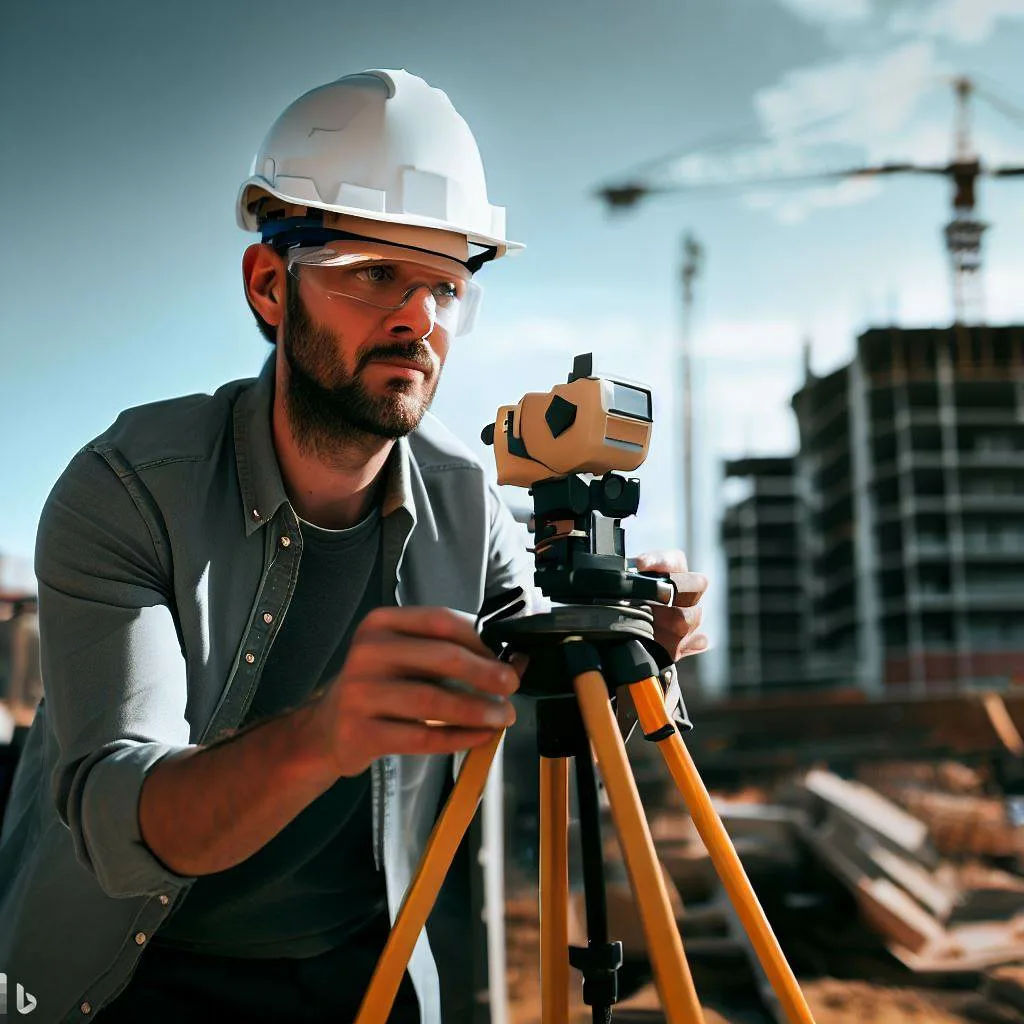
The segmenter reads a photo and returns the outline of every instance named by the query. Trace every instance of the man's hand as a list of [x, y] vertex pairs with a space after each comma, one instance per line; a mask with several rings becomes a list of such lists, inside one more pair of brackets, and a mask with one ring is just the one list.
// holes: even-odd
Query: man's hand
[[[358, 626], [342, 669], [319, 695], [313, 711], [323, 754], [340, 775], [357, 775], [383, 754], [452, 753], [480, 745], [514, 722], [516, 716], [508, 697], [518, 689], [520, 673], [514, 666], [499, 662], [477, 635], [471, 620], [447, 608], [376, 608]], [[466, 691], [447, 688], [444, 679], [457, 680]]]
[[680, 550], [647, 552], [636, 557], [636, 566], [639, 571], [682, 574], [672, 607], [651, 602], [649, 606], [654, 616], [655, 641], [666, 650], [673, 661], [704, 651], [709, 647], [708, 637], [698, 631], [702, 620], [702, 609], [698, 606], [708, 586], [707, 577], [689, 571], [685, 554]]

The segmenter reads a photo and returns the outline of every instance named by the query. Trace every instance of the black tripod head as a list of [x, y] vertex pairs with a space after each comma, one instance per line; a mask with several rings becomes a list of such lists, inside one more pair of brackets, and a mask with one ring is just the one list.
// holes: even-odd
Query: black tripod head
[[637, 512], [640, 494], [639, 480], [608, 471], [604, 476], [586, 481], [576, 474], [537, 482], [531, 490], [535, 506], [530, 528], [534, 534], [535, 581], [540, 590], [553, 601], [569, 604], [580, 603], [656, 602], [671, 603], [675, 590], [667, 578], [656, 574], [640, 574], [628, 569], [625, 553], [625, 531], [621, 524], [623, 519]]

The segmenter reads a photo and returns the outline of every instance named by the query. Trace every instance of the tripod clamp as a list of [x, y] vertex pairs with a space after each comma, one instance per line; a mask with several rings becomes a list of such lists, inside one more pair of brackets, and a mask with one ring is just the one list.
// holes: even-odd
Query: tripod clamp
[[609, 1007], [618, 1002], [618, 972], [623, 963], [623, 947], [621, 941], [615, 940], [602, 945], [590, 944], [586, 947], [569, 945], [569, 965], [581, 972], [583, 978], [582, 997], [585, 1004], [589, 1006]]

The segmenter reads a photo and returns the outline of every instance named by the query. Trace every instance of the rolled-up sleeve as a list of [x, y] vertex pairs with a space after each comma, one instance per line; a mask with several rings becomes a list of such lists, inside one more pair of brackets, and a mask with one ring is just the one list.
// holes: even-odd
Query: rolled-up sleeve
[[138, 803], [145, 776], [162, 757], [189, 748], [186, 667], [172, 609], [171, 556], [159, 512], [140, 480], [128, 471], [115, 470], [100, 453], [87, 449], [76, 455], [51, 492], [41, 517], [36, 546], [42, 675], [47, 716], [55, 732], [60, 754], [50, 781], [57, 812], [72, 833], [78, 860], [93, 873], [108, 896], [131, 896], [174, 890], [193, 880], [169, 871], [146, 847], [139, 828]]

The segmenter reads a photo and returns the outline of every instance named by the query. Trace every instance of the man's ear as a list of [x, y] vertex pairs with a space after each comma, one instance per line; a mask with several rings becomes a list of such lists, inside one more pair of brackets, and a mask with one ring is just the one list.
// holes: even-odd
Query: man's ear
[[249, 302], [257, 313], [271, 326], [278, 327], [284, 317], [285, 301], [285, 266], [283, 258], [270, 246], [264, 243], [254, 243], [245, 250], [242, 262], [243, 282]]

